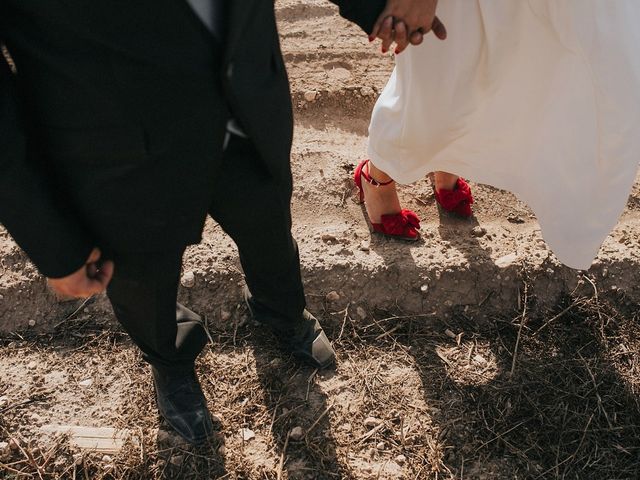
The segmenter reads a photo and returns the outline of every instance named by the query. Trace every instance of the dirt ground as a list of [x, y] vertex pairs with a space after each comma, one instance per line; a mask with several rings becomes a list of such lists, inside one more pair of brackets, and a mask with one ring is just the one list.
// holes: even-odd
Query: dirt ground
[[[154, 405], [149, 371], [115, 321], [104, 297], [82, 302], [58, 302], [47, 292], [45, 283], [4, 231], [0, 231], [0, 421], [0, 478], [375, 479], [604, 479], [640, 479], [639, 328], [640, 304], [640, 184], [637, 180], [627, 208], [588, 273], [562, 267], [542, 241], [538, 224], [529, 209], [509, 193], [473, 183], [475, 217], [468, 222], [438, 214], [428, 180], [401, 189], [402, 202], [423, 218], [423, 240], [413, 246], [370, 236], [360, 208], [353, 200], [352, 170], [365, 153], [368, 120], [373, 104], [393, 68], [393, 57], [381, 55], [358, 28], [339, 18], [334, 7], [323, 0], [278, 0], [276, 6], [294, 101], [296, 128], [292, 160], [295, 182], [293, 203], [294, 235], [298, 240], [310, 309], [320, 317], [339, 354], [336, 371], [316, 372], [277, 352], [270, 336], [248, 320], [240, 299], [242, 275], [233, 245], [213, 222], [207, 224], [204, 242], [186, 252], [181, 301], [207, 318], [213, 342], [199, 359], [198, 369], [211, 410], [221, 418], [219, 437], [203, 448], [186, 447], [160, 423]], [[129, 444], [118, 454], [83, 452], [71, 446], [68, 437], [44, 435], [41, 427], [52, 424], [118, 428], [130, 432]], [[294, 427], [302, 427], [302, 436], [289, 436]]]

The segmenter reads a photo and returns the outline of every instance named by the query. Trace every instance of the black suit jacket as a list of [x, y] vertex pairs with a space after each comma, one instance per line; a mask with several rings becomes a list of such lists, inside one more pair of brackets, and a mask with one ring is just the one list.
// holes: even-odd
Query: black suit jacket
[[[275, 176], [290, 176], [289, 159], [293, 125], [288, 82], [279, 46], [272, 0], [230, 0], [224, 46], [214, 39], [184, 0], [0, 0], [0, 43], [6, 43], [18, 69], [13, 75], [8, 64], [0, 59], [0, 220], [45, 276], [62, 277], [80, 268], [93, 246], [126, 251], [164, 250], [199, 241], [210, 198], [210, 185], [221, 157], [226, 122], [232, 113], [257, 147], [267, 168]], [[340, 6], [341, 14], [369, 32], [385, 2], [381, 0], [331, 0]]]

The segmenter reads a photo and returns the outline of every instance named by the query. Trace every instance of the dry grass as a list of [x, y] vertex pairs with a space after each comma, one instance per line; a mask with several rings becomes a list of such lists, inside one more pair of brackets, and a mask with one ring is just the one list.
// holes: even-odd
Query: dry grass
[[[594, 285], [589, 294], [572, 294], [553, 312], [537, 312], [535, 299], [522, 295], [521, 311], [480, 324], [461, 313], [447, 319], [405, 316], [400, 312], [371, 312], [363, 321], [352, 306], [340, 312], [325, 312], [323, 317], [340, 355], [337, 371], [323, 374], [298, 366], [274, 350], [270, 336], [236, 316], [227, 328], [212, 328], [215, 343], [199, 360], [198, 368], [212, 411], [222, 417], [221, 438], [200, 449], [191, 448], [166, 435], [159, 437], [148, 372], [123, 334], [108, 323], [89, 318], [66, 321], [54, 335], [4, 338], [0, 352], [1, 368], [36, 357], [43, 372], [53, 368], [73, 374], [79, 364], [93, 365], [97, 372], [109, 371], [115, 378], [92, 394], [76, 399], [67, 383], [52, 391], [36, 381], [23, 389], [4, 374], [0, 378], [0, 391], [8, 392], [10, 404], [0, 408], [0, 440], [15, 439], [15, 450], [1, 459], [0, 476], [7, 478], [147, 479], [162, 478], [294, 479], [375, 478], [502, 478], [631, 479], [640, 477], [639, 333], [638, 310], [625, 307], [617, 296], [599, 297]], [[109, 411], [108, 416], [86, 420], [131, 429], [143, 441], [108, 459], [92, 452], [80, 456], [69, 448], [65, 438], [43, 439], [24, 422], [35, 412], [45, 417], [61, 397], [82, 410], [91, 406]], [[289, 432], [298, 425], [306, 432], [300, 441], [290, 440]], [[109, 389], [116, 391], [113, 403], [100, 405]], [[255, 438], [243, 440], [241, 429], [254, 431]]]

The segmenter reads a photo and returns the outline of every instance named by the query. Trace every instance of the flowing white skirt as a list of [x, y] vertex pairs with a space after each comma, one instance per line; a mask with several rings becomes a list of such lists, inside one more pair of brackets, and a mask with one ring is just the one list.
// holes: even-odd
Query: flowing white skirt
[[448, 38], [443, 43], [430, 35], [420, 47], [413, 47], [398, 56], [396, 67], [373, 112], [370, 128], [369, 153], [374, 164], [402, 184], [417, 181], [430, 171], [443, 170], [513, 192], [531, 207], [539, 220], [545, 240], [560, 260], [573, 268], [587, 269], [624, 208], [640, 163], [640, 0], [440, 0], [438, 15], [448, 28]]

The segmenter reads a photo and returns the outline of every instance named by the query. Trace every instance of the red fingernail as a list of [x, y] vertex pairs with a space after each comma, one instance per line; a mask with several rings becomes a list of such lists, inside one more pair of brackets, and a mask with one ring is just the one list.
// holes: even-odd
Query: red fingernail
[[394, 52], [395, 55], [398, 55], [400, 52], [399, 48], [396, 48]]
[[381, 50], [383, 54], [387, 53], [388, 50], [385, 48], [383, 46]]
[[375, 39], [375, 37], [371, 36], [368, 37], [369, 42], [373, 42]]

